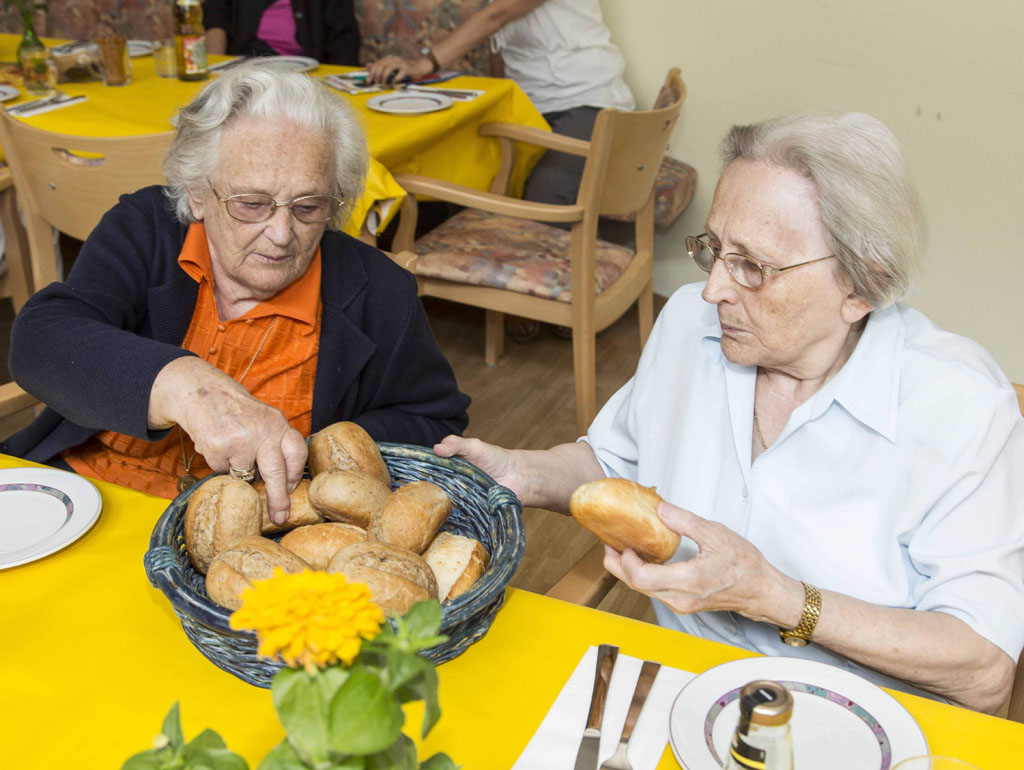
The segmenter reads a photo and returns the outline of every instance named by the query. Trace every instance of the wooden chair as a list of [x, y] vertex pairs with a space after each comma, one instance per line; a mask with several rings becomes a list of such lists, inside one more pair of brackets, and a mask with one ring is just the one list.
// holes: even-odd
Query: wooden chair
[[[619, 318], [635, 301], [638, 305], [641, 345], [645, 342], [653, 323], [653, 187], [658, 169], [687, 92], [678, 69], [672, 69], [665, 84], [675, 97], [670, 105], [649, 111], [624, 112], [609, 108], [599, 112], [590, 142], [512, 124], [498, 123], [481, 126], [480, 134], [500, 138], [504, 162], [488, 193], [417, 175], [396, 175], [395, 180], [409, 192], [469, 207], [412, 243], [417, 207], [413, 194], [406, 197], [394, 243], [395, 249], [410, 249], [419, 255], [417, 271], [421, 293], [486, 309], [486, 362], [495, 364], [502, 351], [505, 313], [572, 328], [578, 431], [584, 432], [596, 413], [595, 372], [595, 334]], [[516, 141], [586, 157], [577, 203], [570, 206], [529, 202], [505, 196]], [[599, 215], [635, 212], [635, 251], [597, 239]], [[550, 226], [547, 222], [571, 224], [571, 232]]]
[[11, 171], [8, 165], [0, 165], [0, 225], [4, 230], [6, 274], [0, 278], [0, 297], [11, 297], [15, 313], [22, 307], [32, 293], [30, 273], [29, 253], [26, 235], [18, 214], [18, 205]]
[[61, 277], [53, 244], [53, 228], [84, 241], [104, 213], [116, 203], [121, 195], [151, 184], [164, 184], [161, 163], [173, 137], [173, 132], [139, 136], [94, 138], [73, 136], [43, 131], [0, 112], [0, 144], [4, 147], [21, 207], [29, 247], [31, 271], [31, 289], [37, 290]]

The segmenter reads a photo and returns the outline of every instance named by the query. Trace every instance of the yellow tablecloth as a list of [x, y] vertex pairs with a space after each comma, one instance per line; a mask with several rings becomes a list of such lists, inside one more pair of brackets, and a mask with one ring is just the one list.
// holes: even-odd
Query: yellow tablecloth
[[[173, 702], [180, 701], [184, 732], [189, 740], [207, 726], [220, 732], [232, 749], [244, 755], [253, 767], [283, 735], [267, 691], [255, 688], [214, 666], [187, 640], [167, 599], [148, 584], [142, 563], [152, 529], [167, 501], [98, 481], [104, 509], [96, 525], [78, 542], [40, 561], [0, 571], [0, 737], [0, 767], [22, 770], [118, 768], [127, 756], [148, 746]], [[625, 654], [696, 672], [749, 653], [621, 617], [511, 589], [489, 633], [463, 655], [439, 667], [442, 718], [421, 749], [421, 757], [443, 750], [469, 770], [508, 768], [518, 757], [588, 645], [605, 642], [618, 645]], [[893, 693], [918, 721], [933, 751], [969, 760], [985, 770], [1015, 766], [1024, 755], [1024, 726], [905, 694]], [[31, 464], [0, 454], [0, 469]], [[406, 727], [410, 733], [417, 731], [421, 712], [412, 710]], [[668, 748], [658, 768], [678, 768]]]
[[[365, 125], [371, 156], [366, 191], [345, 230], [357, 235], [370, 212], [379, 202], [400, 200], [406, 193], [393, 179], [392, 173], [419, 173], [486, 191], [501, 163], [498, 139], [480, 137], [476, 131], [483, 122], [505, 121], [547, 129], [547, 123], [519, 87], [512, 80], [463, 76], [447, 82], [452, 87], [486, 90], [482, 95], [470, 102], [456, 102], [448, 109], [422, 115], [395, 115], [376, 112], [365, 106], [371, 95], [350, 96], [335, 92], [355, 108]], [[152, 56], [132, 58], [132, 84], [113, 88], [98, 82], [60, 84], [60, 89], [70, 94], [88, 96], [88, 101], [26, 119], [31, 124], [50, 131], [86, 136], [124, 136], [170, 131], [172, 116], [207, 83], [157, 77]], [[519, 195], [526, 177], [543, 150], [525, 146], [519, 151], [511, 182], [512, 193]], [[0, 61], [13, 61], [19, 36], [0, 33]], [[311, 74], [316, 77], [353, 69], [323, 64]], [[383, 224], [394, 214], [396, 205], [378, 213]], [[24, 95], [7, 103], [9, 107], [30, 98]], [[212, 57], [215, 62], [227, 57]]]

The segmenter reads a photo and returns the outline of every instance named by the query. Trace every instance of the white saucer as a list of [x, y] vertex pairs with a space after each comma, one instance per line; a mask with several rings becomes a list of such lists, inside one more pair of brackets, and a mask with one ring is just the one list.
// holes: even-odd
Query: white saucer
[[381, 112], [393, 114], [404, 114], [408, 115], [430, 113], [451, 107], [453, 100], [449, 97], [442, 94], [430, 94], [419, 91], [413, 92], [402, 91], [383, 94], [370, 98], [367, 102], [367, 106], [371, 109]]

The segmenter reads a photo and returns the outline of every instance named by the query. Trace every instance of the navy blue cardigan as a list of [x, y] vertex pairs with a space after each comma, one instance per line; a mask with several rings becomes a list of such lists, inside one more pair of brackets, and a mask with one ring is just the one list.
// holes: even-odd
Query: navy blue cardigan
[[[86, 241], [65, 283], [53, 283], [32, 297], [16, 318], [11, 335], [10, 371], [16, 382], [48, 406], [35, 421], [0, 445], [0, 451], [43, 463], [105, 429], [155, 441], [167, 433], [147, 428], [149, 396], [155, 377], [168, 362], [191, 353], [181, 349], [197, 301], [198, 285], [177, 264], [188, 226], [177, 220], [162, 187], [149, 187], [124, 197], [104, 217]], [[437, 346], [417, 295], [414, 277], [376, 249], [340, 232], [326, 231], [322, 239], [322, 321], [312, 409], [312, 430], [343, 420], [357, 421], [376, 440], [431, 445], [449, 433], [461, 433], [467, 424], [468, 397], [459, 391], [451, 368]]]

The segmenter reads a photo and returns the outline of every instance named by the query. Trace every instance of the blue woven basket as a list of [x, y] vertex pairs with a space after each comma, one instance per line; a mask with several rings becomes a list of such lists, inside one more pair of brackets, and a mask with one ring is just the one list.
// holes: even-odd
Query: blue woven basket
[[[525, 540], [520, 503], [513, 493], [470, 464], [458, 459], [438, 457], [425, 448], [410, 445], [379, 443], [379, 448], [390, 470], [394, 487], [415, 480], [431, 481], [444, 489], [452, 500], [454, 508], [443, 529], [480, 540], [490, 555], [490, 566], [466, 593], [443, 605], [441, 630], [449, 640], [427, 651], [426, 655], [437, 664], [458, 656], [486, 633], [504, 599], [504, 588], [516, 570], [524, 552]], [[231, 629], [229, 623], [230, 612], [208, 599], [203, 576], [194, 569], [186, 553], [183, 533], [186, 504], [198, 485], [174, 499], [156, 524], [144, 562], [149, 581], [169, 598], [189, 639], [212, 663], [252, 684], [267, 688], [282, 664], [258, 655], [256, 635]]]

